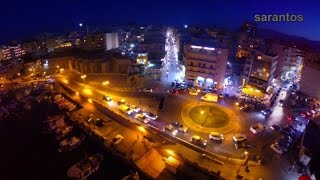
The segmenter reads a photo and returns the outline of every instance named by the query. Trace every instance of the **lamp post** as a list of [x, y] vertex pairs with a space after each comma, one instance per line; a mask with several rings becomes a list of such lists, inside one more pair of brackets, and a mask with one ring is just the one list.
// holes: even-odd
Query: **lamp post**
[[82, 75], [81, 77], [84, 81], [85, 84], [86, 75]]
[[[203, 118], [204, 110], [202, 110], [200, 111], [201, 117], [201, 122], [203, 122]], [[202, 123], [201, 126], [202, 127], [204, 123]]]
[[106, 86], [109, 85], [109, 81], [106, 81], [102, 82], [102, 85]]
[[200, 93], [200, 89], [197, 89], [198, 101], [198, 105], [200, 102], [200, 98], [201, 94]]

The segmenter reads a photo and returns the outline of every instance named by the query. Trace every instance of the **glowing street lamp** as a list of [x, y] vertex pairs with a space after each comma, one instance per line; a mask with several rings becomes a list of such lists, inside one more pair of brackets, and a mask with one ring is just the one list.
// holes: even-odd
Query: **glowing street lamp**
[[109, 85], [109, 81], [105, 81], [101, 84], [105, 86], [108, 85]]
[[82, 75], [81, 77], [84, 81], [85, 84], [86, 75]]

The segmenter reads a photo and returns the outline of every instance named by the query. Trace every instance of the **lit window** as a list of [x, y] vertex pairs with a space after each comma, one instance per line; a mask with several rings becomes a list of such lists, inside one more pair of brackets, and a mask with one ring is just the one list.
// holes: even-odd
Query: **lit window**
[[257, 56], [257, 59], [261, 60], [263, 58], [261, 56]]

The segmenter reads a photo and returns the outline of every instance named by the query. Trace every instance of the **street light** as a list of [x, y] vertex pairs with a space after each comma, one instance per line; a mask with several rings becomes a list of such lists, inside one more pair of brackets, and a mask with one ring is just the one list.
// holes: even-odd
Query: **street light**
[[200, 93], [200, 89], [197, 89], [198, 101], [198, 105], [200, 102], [200, 98], [201, 94]]
[[204, 124], [203, 119], [204, 110], [202, 110], [200, 111], [201, 117], [201, 122], [203, 122], [201, 126], [201, 128]]
[[105, 81], [101, 83], [103, 84], [101, 85], [107, 86], [105, 85], [109, 85], [109, 81]]
[[81, 77], [84, 81], [85, 84], [86, 75], [82, 75]]

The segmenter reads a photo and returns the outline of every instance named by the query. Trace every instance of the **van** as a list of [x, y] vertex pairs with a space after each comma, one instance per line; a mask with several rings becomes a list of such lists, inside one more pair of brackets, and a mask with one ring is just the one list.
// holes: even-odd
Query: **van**
[[212, 93], [209, 93], [205, 94], [205, 95], [201, 97], [201, 100], [209, 102], [217, 102], [218, 100], [218, 94]]

